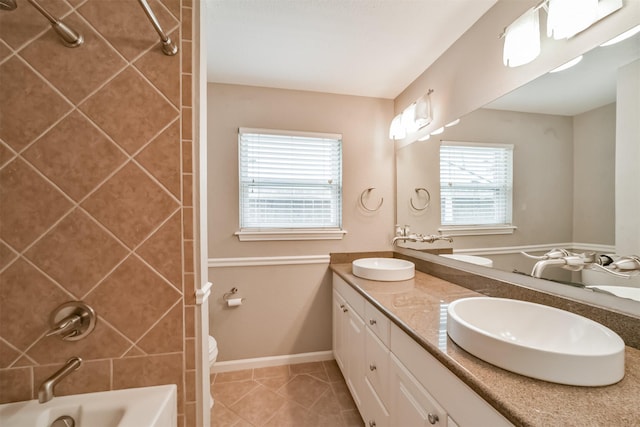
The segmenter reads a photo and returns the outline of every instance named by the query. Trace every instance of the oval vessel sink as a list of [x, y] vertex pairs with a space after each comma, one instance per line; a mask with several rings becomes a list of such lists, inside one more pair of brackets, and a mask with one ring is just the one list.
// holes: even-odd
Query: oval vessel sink
[[640, 302], [640, 288], [629, 287], [623, 286], [593, 286], [587, 286], [587, 288], [594, 289], [598, 289], [612, 294], [619, 297], [624, 298], [632, 299]]
[[382, 281], [398, 281], [407, 280], [413, 278], [415, 274], [415, 264], [409, 261], [393, 258], [362, 258], [352, 262], [352, 271], [355, 276], [371, 280]]
[[581, 386], [603, 386], [619, 382], [624, 377], [624, 342], [615, 332], [596, 322], [570, 312], [538, 304], [510, 299], [477, 297], [457, 300], [448, 306], [447, 333], [453, 341], [468, 352], [485, 361], [507, 370], [534, 378], [562, 384]]
[[440, 254], [440, 256], [465, 262], [483, 266], [488, 267], [493, 267], [493, 262], [491, 259], [483, 257], [471, 255], [457, 254]]

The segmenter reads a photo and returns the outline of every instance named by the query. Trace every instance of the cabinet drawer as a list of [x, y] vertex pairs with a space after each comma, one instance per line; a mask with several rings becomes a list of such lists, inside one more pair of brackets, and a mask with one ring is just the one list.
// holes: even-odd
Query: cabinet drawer
[[387, 347], [389, 347], [390, 337], [390, 320], [370, 303], [367, 300], [365, 307], [365, 322], [367, 325]]
[[366, 328], [366, 340], [365, 344], [366, 350], [365, 352], [366, 356], [365, 375], [384, 404], [388, 406], [389, 402], [389, 350], [376, 336], [369, 328]]
[[384, 405], [379, 398], [376, 392], [369, 381], [365, 379], [365, 383], [363, 397], [363, 411], [364, 427], [386, 427], [390, 426], [390, 418], [389, 413]]
[[364, 318], [365, 310], [365, 298], [361, 295], [341, 278], [337, 274], [333, 273], [333, 287], [346, 301], [356, 312], [360, 317]]

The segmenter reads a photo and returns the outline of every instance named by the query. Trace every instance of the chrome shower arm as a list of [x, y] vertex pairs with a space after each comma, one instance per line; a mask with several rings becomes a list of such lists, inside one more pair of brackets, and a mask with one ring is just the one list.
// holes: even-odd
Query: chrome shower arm
[[178, 50], [177, 46], [164, 31], [161, 26], [158, 20], [150, 6], [146, 0], [138, 0], [139, 4], [140, 4], [151, 23], [154, 28], [160, 37], [162, 44], [162, 50], [165, 55], [172, 56], [177, 54]]
[[54, 16], [45, 8], [39, 4], [36, 0], [28, 0], [31, 5], [49, 21], [52, 27], [62, 40], [65, 46], [73, 48], [78, 47], [83, 44], [84, 41], [83, 36]]

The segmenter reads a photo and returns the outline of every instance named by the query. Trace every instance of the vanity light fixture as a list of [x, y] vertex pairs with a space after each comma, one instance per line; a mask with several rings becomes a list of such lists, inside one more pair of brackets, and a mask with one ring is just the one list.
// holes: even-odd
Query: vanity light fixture
[[547, 36], [552, 37], [557, 40], [562, 39], [567, 39], [586, 29], [598, 20], [598, 0], [548, 0]]
[[550, 71], [550, 73], [554, 73], [566, 70], [576, 65], [583, 59], [583, 55], [581, 55], [577, 57], [558, 67]]
[[430, 94], [434, 91], [430, 88], [427, 93], [414, 102], [406, 108], [392, 120], [389, 131], [389, 139], [403, 139], [408, 135], [416, 132], [431, 123], [432, 119], [432, 112], [430, 98]]
[[459, 118], [445, 125], [445, 128], [451, 127], [456, 125], [460, 123], [460, 119]]
[[505, 66], [514, 67], [520, 66], [529, 63], [539, 56], [540, 50], [539, 8], [535, 7], [526, 12], [504, 30], [504, 39], [503, 62]]
[[399, 115], [395, 116], [390, 125], [389, 138], [397, 140], [400, 139], [404, 139], [406, 136], [406, 132], [402, 124], [402, 114], [397, 114]]
[[431, 131], [431, 135], [438, 135], [443, 133], [444, 131], [444, 127], [442, 127], [437, 129], [432, 132]]
[[427, 134], [423, 136], [419, 138], [418, 137], [418, 141], [426, 141], [430, 139], [431, 134]]
[[640, 32], [640, 25], [638, 25], [600, 45], [602, 47], [610, 46], [616, 44], [625, 40], [631, 37]]
[[547, 36], [556, 40], [568, 39], [585, 30], [595, 23], [623, 7], [622, 0], [543, 0], [534, 7], [530, 9], [508, 26], [500, 36], [505, 38], [503, 54], [503, 62], [505, 66], [514, 67], [526, 64], [534, 60], [540, 53], [539, 9], [544, 8], [547, 13]]
[[401, 122], [406, 134], [414, 133], [420, 128], [416, 120], [416, 103], [414, 102], [405, 109], [402, 114], [402, 118]]

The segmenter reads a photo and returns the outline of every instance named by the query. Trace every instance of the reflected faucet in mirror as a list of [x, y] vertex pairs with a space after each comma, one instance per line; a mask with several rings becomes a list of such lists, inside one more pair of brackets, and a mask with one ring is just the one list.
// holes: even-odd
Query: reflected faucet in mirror
[[598, 255], [594, 252], [590, 253], [574, 253], [564, 249], [554, 249], [541, 256], [537, 256], [522, 252], [526, 257], [538, 260], [534, 266], [531, 275], [532, 277], [540, 278], [547, 267], [552, 266], [558, 266], [561, 268], [572, 271], [579, 271], [583, 269], [594, 269], [602, 271], [615, 276], [627, 278], [640, 274], [640, 257], [634, 255], [628, 256], [611, 256], [604, 254]]
[[396, 224], [396, 235], [392, 241], [392, 245], [397, 245], [398, 241], [408, 242], [427, 243], [432, 243], [439, 240], [445, 240], [449, 242], [453, 242], [453, 237], [446, 235], [425, 235], [417, 233], [410, 233], [410, 226], [406, 224], [403, 228]]

